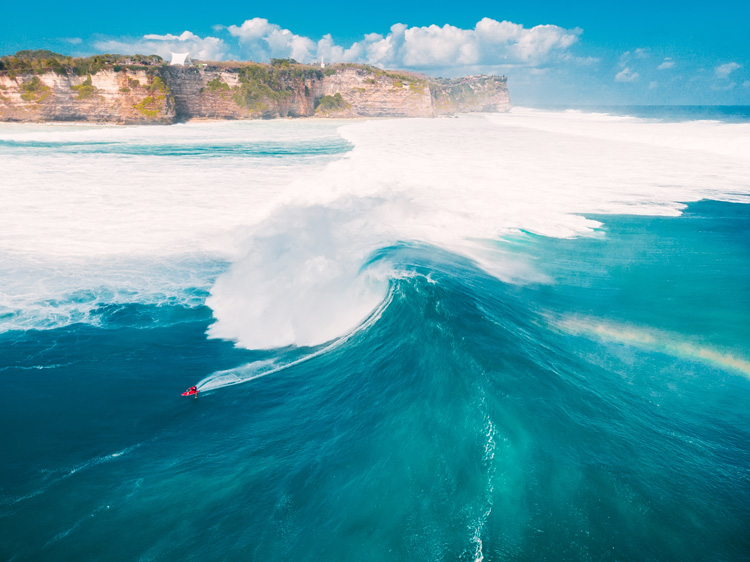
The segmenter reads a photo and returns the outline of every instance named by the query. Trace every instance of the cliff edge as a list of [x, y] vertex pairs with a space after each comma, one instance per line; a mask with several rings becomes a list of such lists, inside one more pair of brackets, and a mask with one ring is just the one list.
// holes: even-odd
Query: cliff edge
[[25, 122], [71, 121], [128, 124], [171, 123], [196, 119], [265, 119], [283, 117], [431, 117], [466, 112], [504, 112], [511, 108], [506, 78], [501, 76], [469, 76], [452, 80], [438, 79], [415, 73], [385, 71], [371, 66], [345, 63], [322, 68], [289, 60], [273, 60], [271, 64], [245, 63], [202, 63], [191, 66], [169, 66], [158, 57], [103, 55], [86, 59], [74, 59], [43, 51], [28, 51], [0, 59], [0, 121]]

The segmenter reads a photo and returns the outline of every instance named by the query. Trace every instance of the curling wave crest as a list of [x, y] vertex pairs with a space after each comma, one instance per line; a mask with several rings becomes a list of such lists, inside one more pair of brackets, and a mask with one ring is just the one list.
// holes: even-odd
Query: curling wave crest
[[[398, 242], [417, 242], [436, 246], [469, 258], [500, 279], [512, 282], [546, 282], [531, 263], [505, 253], [497, 240], [521, 231], [558, 238], [593, 234], [601, 223], [586, 217], [595, 214], [679, 215], [685, 203], [706, 198], [740, 202], [750, 202], [750, 151], [747, 144], [748, 125], [708, 122], [662, 123], [592, 114], [516, 110], [506, 115], [474, 115], [451, 119], [422, 119], [340, 122], [211, 123], [142, 130], [124, 129], [0, 128], [0, 139], [14, 142], [0, 146], [0, 153], [13, 153], [14, 158], [2, 160], [3, 175], [13, 179], [0, 195], [0, 204], [9, 218], [0, 229], [0, 252], [47, 261], [83, 260], [91, 271], [107, 270], [107, 256], [123, 256], [158, 269], [160, 259], [187, 254], [211, 264], [224, 259], [232, 264], [212, 283], [207, 302], [216, 317], [209, 334], [251, 348], [322, 344], [356, 327], [387, 297], [389, 279], [399, 274], [387, 259], [371, 260], [378, 250]], [[222, 157], [202, 158], [195, 144], [248, 146], [258, 142], [294, 144], [294, 154], [249, 160], [226, 148]], [[23, 142], [53, 140], [62, 141], [137, 143], [139, 149], [81, 153], [37, 151]], [[190, 139], [190, 154], [167, 148], [180, 142], [181, 134]], [[173, 283], [191, 288], [194, 279], [180, 275]], [[87, 290], [90, 273], [71, 283]], [[141, 148], [149, 143], [160, 147], [156, 157]], [[340, 137], [354, 148], [341, 157]]]
[[235, 340], [248, 348], [322, 343], [357, 325], [385, 294], [383, 262], [377, 273], [358, 270], [377, 249], [401, 241], [416, 241], [444, 248], [475, 260], [489, 273], [510, 282], [545, 282], [530, 264], [508, 257], [494, 241], [520, 231], [559, 238], [591, 234], [601, 224], [584, 216], [590, 214], [678, 215], [686, 202], [707, 198], [748, 202], [750, 154], [734, 151], [717, 154], [716, 139], [721, 137], [726, 145], [743, 141], [746, 127], [703, 122], [665, 124], [600, 115], [558, 114], [524, 110], [507, 115], [471, 116], [454, 119], [423, 119], [376, 121], [346, 125], [338, 130], [355, 148], [310, 177], [298, 178], [286, 188], [287, 200], [269, 219], [255, 226], [244, 243], [244, 253], [218, 281], [208, 302], [218, 318], [210, 334]]

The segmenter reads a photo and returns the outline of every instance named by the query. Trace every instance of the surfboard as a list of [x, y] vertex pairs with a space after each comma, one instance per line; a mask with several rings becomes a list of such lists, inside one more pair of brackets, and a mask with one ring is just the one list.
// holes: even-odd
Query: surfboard
[[194, 386], [184, 391], [186, 392], [181, 393], [181, 396], [188, 396], [197, 395], [198, 391], [196, 387]]

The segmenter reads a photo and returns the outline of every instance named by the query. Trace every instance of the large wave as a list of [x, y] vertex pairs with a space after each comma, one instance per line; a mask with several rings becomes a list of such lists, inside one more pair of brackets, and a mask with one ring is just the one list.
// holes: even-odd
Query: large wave
[[[218, 319], [210, 334], [232, 339], [247, 347], [320, 344], [346, 331], [369, 313], [385, 292], [381, 271], [360, 270], [369, 255], [384, 246], [401, 241], [415, 241], [446, 249], [474, 260], [488, 272], [505, 281], [545, 282], [532, 264], [509, 256], [494, 242], [519, 230], [557, 238], [592, 234], [600, 224], [584, 215], [614, 213], [672, 216], [679, 214], [685, 203], [706, 198], [748, 202], [750, 154], [734, 151], [717, 155], [716, 138], [743, 146], [745, 126], [698, 122], [665, 124], [613, 117], [521, 111], [513, 114], [454, 119], [374, 121], [343, 126], [338, 132], [354, 146], [353, 151], [311, 176], [296, 180], [287, 188], [288, 204], [277, 209], [269, 219], [255, 226], [245, 241], [245, 252], [217, 282], [208, 301]], [[540, 133], [540, 123], [548, 124]]]
[[[371, 260], [380, 249], [402, 241], [428, 244], [465, 256], [502, 281], [547, 282], [530, 261], [507, 252], [499, 240], [519, 232], [558, 237], [590, 236], [601, 224], [586, 215], [616, 213], [675, 216], [688, 202], [707, 198], [748, 203], [750, 168], [746, 125], [709, 122], [661, 123], [603, 115], [515, 110], [507, 115], [479, 115], [450, 119], [414, 119], [340, 123], [326, 122], [216, 123], [147, 128], [0, 127], [0, 150], [15, 155], [2, 161], [3, 175], [11, 181], [0, 194], [4, 217], [0, 238], [0, 252], [16, 265], [19, 259], [37, 261], [44, 278], [6, 284], [10, 287], [45, 285], [42, 300], [20, 287], [5, 295], [4, 329], [57, 326], [68, 321], [86, 321], [87, 299], [70, 298], [96, 281], [102, 296], [126, 286], [134, 302], [160, 302], [160, 285], [172, 287], [167, 295], [205, 291], [216, 320], [208, 333], [251, 348], [322, 344], [348, 332], [366, 318], [387, 295], [388, 279], [400, 274], [387, 260]], [[185, 268], [177, 265], [172, 285], [153, 272], [173, 262], [209, 264], [210, 274], [184, 275]], [[73, 303], [74, 310], [57, 322], [44, 321], [60, 302]], [[105, 148], [74, 153], [54, 143], [99, 143]], [[259, 153], [256, 159], [241, 158], [232, 146]], [[212, 147], [223, 147], [224, 158], [205, 158]], [[19, 280], [22, 268], [15, 266], [5, 274]], [[341, 137], [353, 148], [341, 157]], [[232, 264], [217, 277], [216, 263]], [[111, 263], [141, 264], [114, 269]], [[52, 148], [41, 150], [33, 143], [46, 143]]]

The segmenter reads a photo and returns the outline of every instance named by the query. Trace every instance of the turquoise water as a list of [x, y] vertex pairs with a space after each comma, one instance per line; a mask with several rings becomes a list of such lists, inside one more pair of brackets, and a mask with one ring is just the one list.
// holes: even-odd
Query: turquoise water
[[40, 154], [47, 152], [58, 154], [111, 154], [125, 156], [161, 156], [173, 158], [195, 157], [200, 158], [214, 158], [233, 157], [266, 159], [271, 158], [326, 156], [344, 153], [351, 149], [350, 145], [341, 139], [333, 138], [323, 142], [316, 143], [287, 141], [263, 142], [236, 142], [217, 144], [202, 142], [184, 142], [177, 144], [172, 143], [164, 145], [144, 144], [129, 142], [57, 142], [6, 140], [0, 140], [0, 149], [31, 149]]
[[[750, 392], [750, 205], [705, 200], [689, 204], [680, 216], [589, 215], [602, 224], [589, 235], [558, 239], [515, 231], [493, 243], [504, 253], [533, 266], [537, 281], [504, 283], [469, 258], [435, 245], [408, 240], [381, 245], [368, 258], [370, 265], [389, 264], [388, 296], [379, 316], [334, 346], [245, 349], [205, 334], [216, 318], [206, 301], [217, 278], [231, 267], [226, 256], [186, 261], [196, 273], [191, 281], [179, 267], [183, 289], [171, 300], [164, 280], [158, 288], [168, 297], [75, 293], [45, 307], [92, 303], [84, 320], [0, 332], [0, 423], [6, 429], [0, 438], [0, 559], [15, 560], [746, 560], [750, 555], [750, 427], [747, 405]], [[179, 397], [181, 390], [216, 373], [251, 365], [281, 365], [273, 374], [205, 392], [196, 400]], [[20, 273], [12, 268], [4, 272], [6, 281]], [[274, 230], [263, 238], [285, 240]]]

